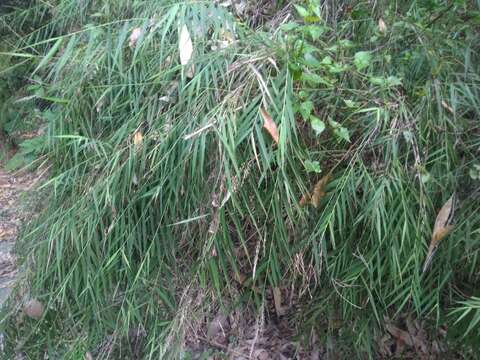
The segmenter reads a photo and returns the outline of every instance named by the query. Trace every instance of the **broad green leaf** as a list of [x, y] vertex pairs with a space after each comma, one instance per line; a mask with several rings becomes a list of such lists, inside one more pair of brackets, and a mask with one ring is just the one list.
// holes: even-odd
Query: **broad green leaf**
[[469, 176], [474, 180], [480, 180], [480, 165], [476, 164], [474, 164], [472, 168], [469, 171]]
[[309, 25], [303, 28], [303, 30], [315, 41], [318, 40], [323, 33], [327, 30], [325, 27], [318, 25]]
[[334, 129], [334, 134], [338, 137], [348, 142], [350, 142], [350, 138], [348, 129], [344, 127], [342, 127]]
[[333, 59], [329, 56], [327, 56], [323, 58], [321, 63], [325, 65], [331, 65], [333, 63]]
[[307, 120], [310, 116], [311, 112], [312, 113], [314, 106], [312, 101], [308, 100], [309, 101], [302, 102], [299, 109], [301, 115], [304, 120]]
[[333, 52], [337, 52], [338, 49], [338, 45], [335, 45], [325, 48], [326, 51]]
[[389, 76], [387, 79], [387, 85], [390, 86], [401, 86], [402, 84], [402, 80], [399, 78], [395, 76]]
[[325, 130], [326, 126], [324, 122], [317, 117], [316, 116], [312, 116], [310, 117], [311, 121], [311, 124], [312, 128], [317, 136], [319, 135]]
[[344, 48], [350, 48], [354, 47], [354, 43], [351, 41], [347, 39], [344, 39], [339, 41], [339, 45]]
[[430, 173], [426, 172], [422, 174], [421, 173], [420, 178], [421, 180], [424, 184], [428, 182], [429, 180], [430, 182], [431, 177]]
[[294, 22], [288, 22], [286, 23], [281, 25], [280, 28], [281, 30], [286, 31], [286, 32], [291, 31], [299, 27], [299, 24], [298, 24]]
[[313, 161], [307, 160], [304, 162], [304, 166], [307, 172], [312, 172], [319, 173], [321, 172], [320, 163], [317, 161]]
[[386, 79], [382, 77], [370, 77], [369, 82], [374, 85], [384, 86], [386, 82]]
[[294, 5], [299, 15], [303, 18], [308, 18], [306, 17], [310, 16], [310, 12], [305, 8], [299, 5], [296, 4]]
[[358, 103], [351, 100], [345, 100], [344, 98], [344, 101], [347, 107], [349, 108], [353, 108], [358, 107]]
[[374, 85], [376, 85], [384, 87], [390, 87], [403, 85], [401, 79], [395, 76], [389, 76], [388, 78], [380, 77], [370, 77], [369, 81]]
[[334, 134], [341, 139], [346, 140], [344, 141], [350, 142], [349, 132], [347, 128], [341, 126], [341, 124], [333, 120], [329, 120], [329, 125], [333, 127]]
[[299, 90], [298, 96], [301, 100], [302, 98], [302, 100], [307, 98], [308, 97], [308, 93], [306, 91], [302, 90], [300, 92]]
[[328, 71], [333, 74], [336, 74], [341, 73], [347, 70], [348, 68], [347, 66], [339, 63], [335, 63], [329, 66], [328, 67]]
[[9, 159], [5, 166], [6, 171], [11, 171], [16, 170], [26, 165], [26, 160], [25, 155], [19, 152], [18, 153], [13, 156], [13, 157]]
[[321, 62], [311, 53], [307, 53], [304, 55], [304, 59], [303, 63], [307, 66], [311, 68], [317, 68], [321, 66]]
[[335, 121], [330, 119], [329, 122], [328, 120], [330, 126], [334, 128], [338, 128], [341, 127], [341, 124]]
[[359, 71], [364, 69], [370, 65], [371, 60], [371, 56], [370, 52], [364, 51], [359, 51], [361, 52], [357, 52], [354, 56], [354, 63], [356, 67]]
[[332, 86], [332, 83], [327, 79], [317, 74], [311, 73], [302, 73], [301, 78], [303, 80], [309, 83], [316, 85], [321, 84], [325, 85], [329, 87]]

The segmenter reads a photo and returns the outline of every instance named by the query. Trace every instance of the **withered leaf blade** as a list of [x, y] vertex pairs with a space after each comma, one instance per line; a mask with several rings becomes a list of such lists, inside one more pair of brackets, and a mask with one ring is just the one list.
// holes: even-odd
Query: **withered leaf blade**
[[139, 130], [135, 132], [133, 140], [135, 147], [137, 150], [141, 147], [143, 140], [143, 136], [141, 131]]
[[433, 234], [432, 236], [432, 240], [439, 237], [440, 232], [450, 224], [453, 213], [454, 207], [454, 194], [453, 194], [442, 207], [439, 212], [436, 219], [434, 226]]
[[311, 198], [310, 194], [304, 194], [301, 198], [299, 202], [300, 207], [304, 207], [305, 206], [311, 202]]
[[132, 49], [135, 46], [138, 40], [141, 36], [143, 33], [142, 29], [140, 28], [136, 28], [132, 30], [129, 40], [129, 45]]
[[186, 74], [189, 78], [193, 77], [194, 73], [194, 65], [192, 64], [188, 65], [188, 64], [192, 57], [193, 51], [193, 44], [191, 39], [190, 34], [186, 25], [183, 25], [180, 31], [179, 38], [179, 46], [180, 62], [183, 67], [188, 66], [186, 69]]
[[243, 285], [247, 278], [246, 275], [240, 272], [232, 272], [232, 276], [234, 280], [238, 282], [241, 285]]
[[452, 220], [454, 212], [455, 202], [455, 194], [452, 194], [445, 204], [443, 205], [438, 214], [435, 222], [431, 240], [428, 251], [427, 256], [423, 268], [423, 273], [427, 270], [433, 258], [434, 253], [438, 247], [440, 241], [448, 235], [451, 231], [453, 229]]
[[422, 338], [417, 334], [413, 334], [403, 330], [397, 327], [392, 324], [386, 324], [385, 326], [387, 331], [391, 334], [394, 339], [410, 347], [414, 347], [425, 352], [427, 351], [427, 347]]
[[448, 103], [443, 100], [441, 102], [442, 107], [443, 107], [451, 113], [453, 114], [455, 113], [454, 109], [450, 106], [449, 107]]
[[275, 142], [275, 143], [279, 144], [279, 135], [277, 127], [275, 123], [269, 113], [262, 107], [260, 107], [260, 112], [264, 121], [263, 126], [267, 131]]
[[215, 317], [209, 324], [207, 330], [207, 338], [210, 339], [214, 339], [218, 337], [219, 336], [224, 336], [229, 324], [228, 323], [228, 317], [220, 311]]
[[280, 288], [276, 287], [275, 286], [272, 290], [274, 301], [275, 309], [278, 316], [282, 316], [286, 314], [286, 310], [282, 305], [282, 297]]
[[387, 29], [386, 25], [383, 19], [381, 17], [378, 22], [378, 25], [380, 32], [385, 33]]
[[325, 196], [325, 188], [331, 177], [331, 174], [327, 174], [318, 181], [314, 187], [313, 191], [311, 195], [311, 204], [317, 209], [320, 204], [321, 199]]

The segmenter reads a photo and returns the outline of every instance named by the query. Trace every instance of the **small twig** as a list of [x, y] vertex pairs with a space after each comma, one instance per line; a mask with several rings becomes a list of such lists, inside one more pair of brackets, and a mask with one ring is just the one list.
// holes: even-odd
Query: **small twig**
[[204, 131], [213, 126], [213, 123], [209, 123], [203, 127], [185, 136], [184, 135], [184, 140], [187, 140], [193, 137], [194, 137]]

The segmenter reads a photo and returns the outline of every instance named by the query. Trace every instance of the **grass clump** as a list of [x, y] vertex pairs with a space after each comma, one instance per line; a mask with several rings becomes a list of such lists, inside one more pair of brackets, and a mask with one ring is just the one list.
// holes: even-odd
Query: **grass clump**
[[[295, 334], [313, 334], [331, 350], [374, 357], [385, 318], [412, 316], [428, 320], [431, 328], [470, 319], [465, 328], [471, 341], [478, 318], [478, 180], [470, 176], [475, 168], [479, 146], [478, 61], [478, 6], [464, 1], [454, 5], [416, 1], [378, 4], [372, 8], [355, 0], [350, 6], [295, 3], [246, 23], [233, 15], [240, 10], [205, 2], [86, 1], [81, 8], [66, 0], [23, 10], [43, 13], [43, 24], [19, 40], [15, 55], [31, 60], [31, 71], [43, 83], [47, 131], [46, 158], [51, 165], [51, 178], [43, 187], [51, 194], [42, 215], [25, 232], [20, 245], [32, 270], [29, 274], [30, 292], [48, 306], [44, 320], [14, 327], [14, 312], [6, 319], [7, 351], [14, 352], [18, 339], [23, 339], [21, 351], [36, 359], [48, 351], [49, 356], [76, 359], [89, 349], [101, 358], [175, 358], [186, 355], [193, 328], [220, 308], [230, 311], [240, 308], [267, 318], [288, 317]], [[455, 190], [460, 199], [454, 232], [443, 241], [428, 272], [421, 271], [437, 211]], [[184, 24], [189, 31], [194, 49], [189, 66], [179, 63], [179, 33]], [[265, 129], [259, 107], [263, 107], [276, 124], [280, 139], [276, 143]], [[330, 178], [315, 204], [300, 205], [325, 175]], [[139, 29], [140, 37], [132, 42], [132, 30]]]

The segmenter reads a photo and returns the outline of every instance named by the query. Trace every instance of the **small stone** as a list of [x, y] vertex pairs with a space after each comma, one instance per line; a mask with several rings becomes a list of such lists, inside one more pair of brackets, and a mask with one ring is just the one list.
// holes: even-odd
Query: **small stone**
[[29, 317], [38, 320], [41, 318], [44, 312], [44, 305], [39, 301], [35, 299], [31, 299], [25, 304], [24, 309], [25, 314]]

